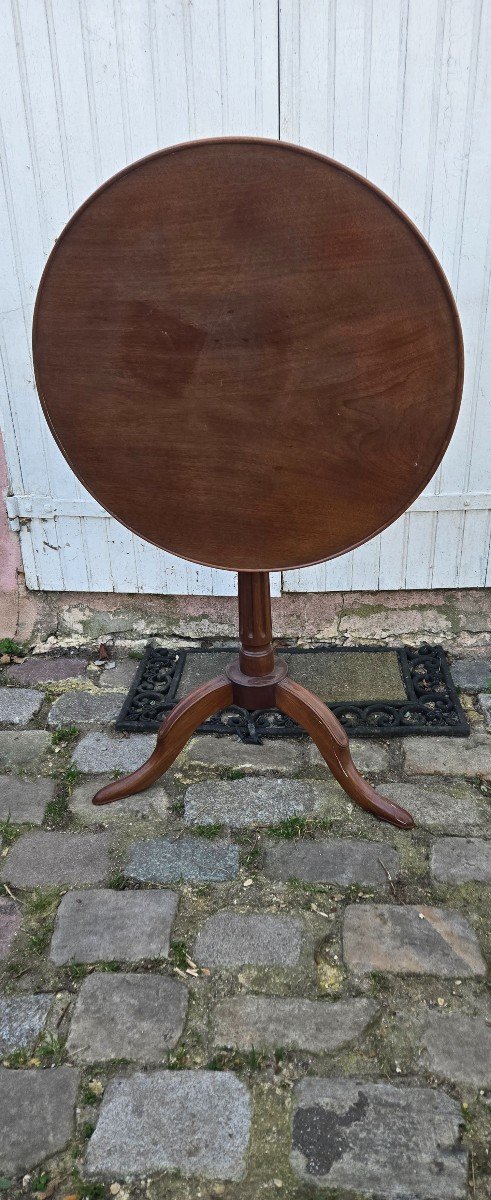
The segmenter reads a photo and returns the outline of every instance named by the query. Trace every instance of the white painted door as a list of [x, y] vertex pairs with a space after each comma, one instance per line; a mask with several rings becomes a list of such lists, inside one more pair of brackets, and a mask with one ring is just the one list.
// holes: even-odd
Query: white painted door
[[[9, 514], [19, 526], [27, 586], [41, 589], [163, 593], [228, 594], [236, 588], [234, 574], [195, 566], [148, 545], [105, 514], [76, 480], [52, 439], [35, 394], [30, 348], [30, 332], [35, 295], [44, 263], [67, 218], [100, 183], [130, 162], [158, 148], [197, 137], [246, 133], [269, 137], [278, 135], [278, 21], [276, 0], [30, 0], [28, 0], [0, 0], [2, 58], [0, 106], [3, 135], [1, 149], [5, 183], [0, 212], [0, 240], [6, 248], [5, 279], [2, 301], [1, 349], [5, 370], [4, 425], [12, 495], [8, 501]], [[165, 487], [165, 456], [172, 448], [162, 447], [163, 483]], [[281, 579], [275, 575], [272, 589], [278, 594]]]
[[50, 435], [36, 398], [30, 353], [32, 308], [44, 261], [70, 214], [97, 185], [125, 164], [157, 148], [194, 137], [236, 133], [285, 138], [333, 155], [367, 176], [392, 195], [420, 226], [442, 261], [456, 295], [464, 330], [467, 361], [464, 403], [457, 431], [439, 473], [408, 515], [366, 546], [329, 564], [284, 575], [286, 590], [407, 588], [479, 586], [491, 583], [491, 350], [489, 320], [491, 154], [490, 115], [491, 0], [220, 0], [1, 0], [2, 63], [0, 105], [4, 190], [0, 192], [2, 416], [11, 483], [8, 512], [19, 526], [28, 587], [59, 590], [226, 594], [236, 585], [232, 574], [193, 566], [147, 545], [104, 514], [73, 476]]
[[284, 575], [284, 587], [291, 591], [469, 587], [491, 585], [491, 309], [489, 302], [491, 255], [491, 3], [487, 0], [280, 0], [280, 136], [330, 155], [368, 177], [398, 202], [423, 232], [442, 263], [457, 300], [464, 333], [466, 368], [463, 404], [454, 437], [436, 476], [410, 511], [379, 536], [352, 553], [322, 565]]

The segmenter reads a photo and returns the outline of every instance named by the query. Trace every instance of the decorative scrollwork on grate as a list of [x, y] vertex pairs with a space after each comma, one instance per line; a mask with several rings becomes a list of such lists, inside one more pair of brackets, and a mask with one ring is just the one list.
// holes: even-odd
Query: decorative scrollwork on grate
[[[404, 701], [373, 700], [365, 702], [332, 703], [330, 707], [350, 736], [370, 738], [424, 734], [431, 735], [468, 736], [469, 727], [451, 676], [447, 659], [442, 647], [423, 644], [419, 648], [403, 647], [396, 650], [407, 697]], [[167, 713], [174, 707], [188, 650], [171, 651], [164, 648], [148, 646], [116, 725], [118, 729], [137, 731], [156, 731]], [[260, 744], [264, 738], [299, 737], [305, 732], [290, 718], [275, 709], [250, 711], [234, 705], [213, 716], [201, 728], [199, 732], [226, 734], [234, 733], [246, 744]], [[312, 651], [290, 648], [292, 654], [366, 651], [395, 652], [383, 647], [354, 647], [346, 648], [316, 646]]]

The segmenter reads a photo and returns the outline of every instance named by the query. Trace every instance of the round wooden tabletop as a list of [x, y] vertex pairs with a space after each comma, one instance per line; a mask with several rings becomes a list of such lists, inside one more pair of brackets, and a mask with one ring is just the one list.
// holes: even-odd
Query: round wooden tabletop
[[98, 190], [74, 216], [55, 245], [40, 284], [34, 320], [34, 360], [39, 393], [47, 420], [63, 454], [88, 491], [120, 522], [155, 545], [198, 563], [237, 570], [287, 569], [331, 558], [365, 541], [397, 518], [425, 487], [446, 449], [458, 413], [464, 364], [460, 325], [448, 284], [431, 250], [403, 213], [377, 189], [333, 160], [288, 144], [245, 138], [194, 142], [165, 150], [132, 165]]

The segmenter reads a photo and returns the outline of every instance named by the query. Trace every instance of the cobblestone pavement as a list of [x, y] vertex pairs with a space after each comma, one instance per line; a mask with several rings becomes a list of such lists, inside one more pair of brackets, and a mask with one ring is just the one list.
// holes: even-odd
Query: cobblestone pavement
[[2, 672], [0, 686], [0, 1197], [105, 1200], [257, 1200], [277, 1196], [301, 1200], [490, 1200], [491, 1004], [485, 976], [491, 953], [491, 738], [487, 659], [462, 660], [455, 669], [472, 726], [470, 739], [414, 738], [353, 743], [354, 759], [383, 792], [412, 810], [419, 824], [410, 834], [385, 826], [350, 804], [307, 739], [245, 747], [232, 739], [196, 738], [165, 778], [146, 793], [102, 810], [91, 807], [91, 796], [105, 781], [140, 764], [155, 742], [149, 735], [117, 735], [112, 724], [136, 664], [130, 659], [99, 671], [86, 656], [32, 659]]

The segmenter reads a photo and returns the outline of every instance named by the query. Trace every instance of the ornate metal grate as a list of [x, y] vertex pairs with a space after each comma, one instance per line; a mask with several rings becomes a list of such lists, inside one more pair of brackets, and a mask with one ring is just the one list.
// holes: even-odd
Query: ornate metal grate
[[[329, 704], [332, 710], [351, 736], [366, 738], [419, 735], [442, 736], [468, 736], [470, 729], [451, 676], [447, 658], [442, 647], [423, 644], [420, 648], [353, 647], [317, 646], [309, 650], [288, 647], [288, 654], [305, 654], [396, 653], [407, 698], [402, 701], [372, 700]], [[187, 656], [198, 652], [202, 654], [217, 652], [204, 650], [170, 650], [148, 645], [116, 723], [116, 729], [130, 731], [157, 731], [166, 714], [175, 706], [177, 694]], [[251, 712], [232, 705], [204, 723], [198, 732], [225, 734], [236, 733], [243, 742], [260, 744], [264, 738], [295, 737], [302, 736], [304, 731], [292, 720], [275, 709]]]

